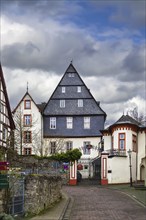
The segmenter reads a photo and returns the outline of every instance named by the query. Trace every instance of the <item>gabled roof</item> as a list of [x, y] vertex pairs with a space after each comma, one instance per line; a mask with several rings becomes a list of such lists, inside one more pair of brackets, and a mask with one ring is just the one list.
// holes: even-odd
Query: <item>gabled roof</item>
[[[99, 105], [99, 102], [96, 101], [78, 73], [72, 63], [71, 62], [64, 74], [53, 93], [45, 107], [44, 111], [44, 115], [102, 115], [106, 118], [106, 113], [103, 111]], [[85, 104], [85, 108], [77, 108], [77, 100], [79, 99], [83, 99]], [[59, 105], [59, 100], [62, 100], [66, 100], [67, 106], [66, 104], [65, 108], [60, 108]], [[82, 92], [80, 93], [77, 92], [77, 86], [79, 86], [82, 88]], [[66, 87], [66, 92], [62, 94], [61, 89], [62, 87]], [[70, 74], [73, 74], [73, 76], [69, 77]]]
[[142, 124], [140, 123], [130, 116], [128, 115], [122, 115], [115, 123], [109, 126], [100, 132], [105, 133], [109, 133], [114, 126], [123, 125], [128, 125], [126, 124], [137, 126], [135, 127], [141, 128], [145, 128], [145, 127], [140, 125]]
[[14, 122], [12, 116], [10, 105], [7, 92], [5, 81], [3, 74], [1, 63], [0, 64], [0, 80], [1, 80], [4, 92], [6, 102], [6, 106], [8, 111], [8, 116], [10, 121], [10, 125], [11, 129], [14, 129], [15, 127]]
[[17, 109], [26, 96], [28, 95], [33, 102], [41, 113], [42, 111], [42, 107], [40, 103], [40, 105], [35, 103], [35, 102], [27, 90], [26, 93], [24, 95], [15, 108], [12, 112], [15, 113]]
[[131, 124], [139, 126], [142, 125], [140, 123], [130, 116], [128, 115], [122, 115], [120, 119], [113, 124], [113, 125], [120, 124]]

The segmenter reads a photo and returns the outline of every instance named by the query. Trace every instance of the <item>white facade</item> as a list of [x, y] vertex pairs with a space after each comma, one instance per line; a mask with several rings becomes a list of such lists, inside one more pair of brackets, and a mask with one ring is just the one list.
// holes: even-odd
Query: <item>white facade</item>
[[27, 91], [23, 98], [13, 112], [15, 125], [16, 125], [15, 136], [15, 148], [19, 154], [28, 155], [30, 154], [41, 155], [42, 151], [42, 132], [43, 122], [41, 113], [39, 109], [31, 97]]
[[[130, 116], [123, 116], [123, 118], [116, 123], [112, 125], [107, 129], [103, 131], [104, 145], [104, 151], [108, 154], [107, 161], [107, 179], [109, 184], [124, 183], [128, 183], [130, 180], [130, 160], [128, 152], [130, 149], [131, 153], [131, 165], [132, 177], [132, 181], [144, 181], [146, 177], [146, 127], [142, 126], [140, 127], [136, 122], [136, 120], [134, 124]], [[122, 119], [126, 119], [125, 121]], [[103, 163], [103, 161], [100, 162]], [[102, 169], [101, 172], [103, 172]], [[128, 119], [129, 121], [126, 120]]]
[[[72, 149], [78, 148], [81, 151], [82, 155], [79, 161], [78, 160], [78, 164], [82, 164], [83, 168], [83, 170], [80, 170], [81, 175], [82, 173], [82, 178], [88, 178], [93, 176], [93, 173], [92, 160], [98, 156], [98, 146], [101, 139], [100, 137], [87, 137], [85, 138], [45, 138], [44, 141], [43, 149], [44, 151], [44, 156], [47, 152], [47, 155], [51, 155], [51, 150], [50, 152], [51, 146], [51, 142], [55, 142], [56, 144], [56, 152], [65, 152], [70, 149], [68, 149], [68, 144], [66, 143], [71, 143]], [[85, 145], [86, 143], [90, 143], [88, 144], [91, 145], [91, 149], [89, 145], [88, 150], [84, 149], [86, 148]]]

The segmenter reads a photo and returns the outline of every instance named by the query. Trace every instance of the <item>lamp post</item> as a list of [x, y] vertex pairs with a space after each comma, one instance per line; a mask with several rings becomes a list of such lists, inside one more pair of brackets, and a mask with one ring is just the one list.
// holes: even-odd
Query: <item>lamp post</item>
[[127, 151], [129, 156], [129, 160], [130, 174], [130, 186], [131, 188], [133, 184], [132, 183], [132, 170], [131, 159], [132, 151], [130, 149]]

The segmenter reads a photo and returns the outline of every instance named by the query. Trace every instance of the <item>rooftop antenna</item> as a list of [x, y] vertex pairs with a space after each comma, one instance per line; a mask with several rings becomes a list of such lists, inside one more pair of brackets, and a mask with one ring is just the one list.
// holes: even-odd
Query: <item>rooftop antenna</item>
[[28, 81], [27, 83], [27, 93], [28, 91]]

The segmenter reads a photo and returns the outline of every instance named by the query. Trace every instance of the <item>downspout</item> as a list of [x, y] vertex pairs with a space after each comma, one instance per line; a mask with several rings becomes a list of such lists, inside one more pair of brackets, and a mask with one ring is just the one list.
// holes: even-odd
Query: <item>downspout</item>
[[137, 184], [137, 180], [138, 168], [138, 136], [137, 134], [136, 147], [136, 182]]
[[43, 156], [43, 114], [41, 114], [41, 156]]

